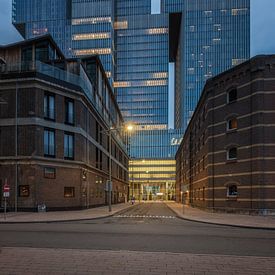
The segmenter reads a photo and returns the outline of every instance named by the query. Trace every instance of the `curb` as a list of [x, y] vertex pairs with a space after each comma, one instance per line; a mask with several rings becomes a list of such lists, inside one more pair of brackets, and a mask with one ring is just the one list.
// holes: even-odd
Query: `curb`
[[67, 222], [80, 221], [97, 220], [106, 218], [111, 217], [119, 213], [137, 205], [137, 204], [133, 205], [129, 205], [129, 206], [125, 208], [112, 213], [113, 214], [108, 214], [103, 216], [90, 218], [69, 219], [65, 220], [52, 220], [34, 221], [0, 221], [0, 224], [29, 224], [46, 223], [62, 223]]
[[175, 210], [170, 206], [167, 204], [166, 204], [169, 208], [171, 210], [175, 213], [177, 218], [188, 221], [200, 223], [207, 224], [217, 225], [222, 226], [236, 227], [238, 228], [253, 229], [264, 230], [275, 231], [275, 227], [266, 227], [243, 225], [229, 224], [225, 223], [221, 223], [208, 221], [204, 221], [196, 219], [194, 219], [183, 217], [178, 214], [176, 210]]

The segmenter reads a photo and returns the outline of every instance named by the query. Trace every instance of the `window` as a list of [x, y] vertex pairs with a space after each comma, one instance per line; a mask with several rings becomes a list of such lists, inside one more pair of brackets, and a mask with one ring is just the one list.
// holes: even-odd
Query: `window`
[[55, 134], [54, 130], [46, 129], [44, 131], [44, 154], [45, 156], [49, 156], [54, 157], [55, 155]]
[[49, 94], [45, 94], [44, 97], [44, 118], [54, 120], [55, 118], [55, 99], [54, 95]]
[[71, 198], [75, 197], [75, 188], [73, 187], [64, 187], [64, 197], [67, 198]]
[[232, 118], [228, 120], [227, 123], [227, 130], [232, 130], [237, 129], [237, 119], [236, 118]]
[[19, 188], [19, 197], [29, 197], [30, 193], [29, 185], [20, 185]]
[[228, 197], [233, 196], [234, 196], [234, 197], [238, 195], [237, 189], [237, 185], [233, 184], [235, 185], [229, 185], [227, 188], [227, 195]]
[[161, 1], [159, 0], [151, 0], [151, 14], [160, 14], [161, 12]]
[[74, 138], [73, 134], [65, 133], [64, 136], [64, 157], [66, 158], [73, 159], [74, 157]]
[[231, 147], [233, 148], [228, 149], [227, 154], [227, 159], [229, 160], [233, 160], [237, 159], [237, 148], [235, 147]]
[[227, 103], [231, 103], [236, 101], [237, 99], [237, 89], [234, 89], [230, 90], [227, 94]]
[[56, 177], [56, 169], [51, 167], [45, 167], [44, 170], [44, 178], [53, 179], [57, 178]]
[[65, 99], [65, 123], [70, 124], [74, 124], [74, 101], [70, 99]]

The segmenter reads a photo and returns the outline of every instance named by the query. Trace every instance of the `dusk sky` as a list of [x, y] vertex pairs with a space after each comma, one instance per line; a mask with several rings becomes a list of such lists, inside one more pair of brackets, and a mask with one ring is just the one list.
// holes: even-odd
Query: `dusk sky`
[[[251, 0], [251, 56], [258, 54], [268, 54], [275, 53], [275, 0]], [[12, 0], [0, 0], [0, 44], [5, 44], [17, 41], [21, 39], [21, 37], [14, 28], [11, 23], [11, 4]]]

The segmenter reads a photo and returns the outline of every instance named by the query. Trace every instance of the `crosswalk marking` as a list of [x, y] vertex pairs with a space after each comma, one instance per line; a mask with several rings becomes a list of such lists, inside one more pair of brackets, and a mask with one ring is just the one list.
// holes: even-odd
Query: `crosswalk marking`
[[166, 219], [175, 219], [175, 216], [167, 216], [151, 215], [116, 215], [113, 217], [120, 218], [146, 218], [161, 219], [161, 218]]

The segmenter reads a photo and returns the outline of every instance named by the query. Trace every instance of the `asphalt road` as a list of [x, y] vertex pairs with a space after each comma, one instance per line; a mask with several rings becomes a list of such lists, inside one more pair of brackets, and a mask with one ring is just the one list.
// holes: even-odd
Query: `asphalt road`
[[174, 213], [163, 203], [144, 203], [122, 212], [113, 217], [101, 219], [75, 222], [44, 223], [38, 224], [0, 224], [0, 247], [25, 247], [48, 248], [73, 248], [93, 250], [121, 250], [158, 252], [172, 252], [202, 254], [237, 255], [242, 256], [275, 256], [275, 231], [238, 228], [223, 226], [211, 225], [195, 222], [186, 221], [176, 218]]

